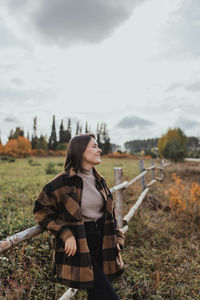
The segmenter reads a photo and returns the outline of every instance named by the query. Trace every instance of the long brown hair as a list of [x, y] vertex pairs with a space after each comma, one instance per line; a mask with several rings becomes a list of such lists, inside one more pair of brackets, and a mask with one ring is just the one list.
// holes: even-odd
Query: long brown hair
[[83, 153], [87, 147], [92, 137], [93, 138], [95, 139], [95, 135], [92, 133], [84, 133], [86, 134], [81, 134], [77, 135], [70, 140], [67, 149], [66, 158], [64, 166], [64, 169], [65, 171], [71, 168], [72, 166], [77, 172], [78, 168], [80, 171], [83, 171], [82, 166], [83, 157]]

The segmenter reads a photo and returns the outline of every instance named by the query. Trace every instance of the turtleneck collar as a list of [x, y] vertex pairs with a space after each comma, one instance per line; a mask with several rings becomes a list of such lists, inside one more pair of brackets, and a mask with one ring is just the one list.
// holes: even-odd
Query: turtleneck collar
[[86, 169], [83, 168], [83, 172], [77, 171], [86, 175], [90, 175], [93, 174], [92, 169], [92, 167], [90, 170]]
[[[64, 172], [67, 177], [71, 177], [77, 175], [77, 173], [72, 166], [71, 168], [64, 171]], [[97, 179], [97, 181], [100, 181], [102, 177], [103, 180], [105, 178], [98, 172], [94, 166], [93, 167], [92, 169], [94, 174]]]

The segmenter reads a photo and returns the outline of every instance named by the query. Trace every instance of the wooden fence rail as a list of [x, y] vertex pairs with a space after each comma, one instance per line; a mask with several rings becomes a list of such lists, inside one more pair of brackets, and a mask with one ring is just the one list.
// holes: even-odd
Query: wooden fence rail
[[[125, 181], [123, 183], [123, 172], [122, 168], [114, 168], [115, 186], [110, 189], [111, 193], [116, 192], [115, 205], [116, 216], [118, 224], [124, 234], [128, 229], [128, 223], [131, 219], [138, 208], [144, 199], [149, 190], [150, 186], [152, 186], [157, 180], [161, 182], [164, 178], [164, 168], [170, 165], [171, 163], [162, 159], [159, 166], [155, 166], [153, 160], [151, 162], [151, 167], [144, 168], [144, 164], [143, 160], [140, 160], [140, 174], [139, 174], [129, 182]], [[5, 252], [14, 246], [19, 244], [24, 241], [28, 240], [44, 231], [40, 225], [36, 225], [36, 226], [29, 228], [10, 237], [8, 237], [4, 240], [0, 242], [0, 254]], [[127, 188], [138, 180], [140, 180], [142, 188], [142, 192], [139, 196], [135, 204], [131, 208], [127, 214], [127, 215], [123, 216], [123, 190]], [[62, 296], [59, 300], [68, 300], [78, 291], [77, 289], [69, 288]], [[152, 172], [152, 179], [147, 185], [145, 181], [145, 176], [150, 169]], [[160, 172], [159, 176], [155, 176], [155, 170], [159, 170]]]

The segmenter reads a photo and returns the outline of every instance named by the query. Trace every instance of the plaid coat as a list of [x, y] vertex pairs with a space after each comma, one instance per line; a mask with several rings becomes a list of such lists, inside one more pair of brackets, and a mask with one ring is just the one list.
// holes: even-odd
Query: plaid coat
[[[76, 174], [75, 170], [72, 167], [70, 170], [60, 173], [51, 181], [45, 185], [38, 195], [35, 201], [33, 212], [36, 220], [44, 230], [47, 230], [53, 234], [53, 254], [54, 276], [56, 273], [56, 281], [71, 287], [81, 289], [85, 289], [94, 287], [94, 274], [89, 249], [87, 243], [81, 211], [81, 198], [83, 186], [82, 178]], [[93, 166], [93, 172], [96, 179], [96, 187], [103, 197], [105, 205], [105, 215], [104, 232], [102, 248], [103, 258], [103, 270], [110, 280], [121, 274], [124, 270], [124, 264], [120, 253], [116, 246], [118, 241], [122, 250], [124, 243], [124, 236], [122, 232], [118, 227], [115, 215], [113, 199], [112, 195], [106, 184], [104, 179]], [[77, 250], [74, 256], [68, 256], [64, 251], [66, 239], [72, 235], [76, 238]]]

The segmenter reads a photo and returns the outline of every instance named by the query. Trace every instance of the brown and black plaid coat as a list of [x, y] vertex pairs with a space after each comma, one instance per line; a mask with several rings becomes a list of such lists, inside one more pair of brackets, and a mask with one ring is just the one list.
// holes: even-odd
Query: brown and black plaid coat
[[[94, 276], [89, 249], [87, 243], [81, 211], [81, 198], [83, 186], [82, 178], [76, 174], [75, 170], [72, 168], [59, 174], [42, 189], [36, 199], [33, 212], [36, 220], [44, 230], [47, 230], [54, 235], [53, 240], [53, 254], [54, 276], [56, 273], [56, 281], [71, 287], [81, 289], [85, 289], [94, 287]], [[108, 188], [104, 179], [93, 166], [93, 172], [96, 179], [96, 187], [99, 191], [104, 199], [105, 207], [105, 213], [104, 234], [102, 247], [103, 259], [103, 269], [105, 274], [111, 279], [121, 274], [124, 270], [124, 264], [120, 253], [117, 248], [117, 241], [123, 249], [124, 241], [124, 236], [121, 230], [119, 229], [116, 221], [112, 194]], [[68, 256], [64, 251], [65, 243], [66, 239], [72, 235], [76, 238], [77, 250], [74, 256]]]

